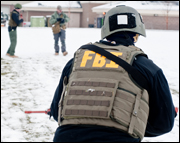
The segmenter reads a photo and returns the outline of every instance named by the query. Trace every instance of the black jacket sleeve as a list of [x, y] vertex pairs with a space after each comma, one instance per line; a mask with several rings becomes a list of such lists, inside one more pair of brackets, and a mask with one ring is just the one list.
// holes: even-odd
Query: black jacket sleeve
[[137, 68], [142, 74], [146, 76], [146, 77], [150, 83], [151, 87], [151, 91], [149, 94], [149, 109], [150, 107], [148, 121], [145, 134], [145, 137], [153, 137], [161, 135], [171, 131], [174, 125], [174, 118], [175, 118], [177, 114], [176, 114], [174, 105], [172, 99], [168, 83], [163, 73], [162, 69], [161, 69], [150, 60], [142, 56], [138, 56], [136, 61], [134, 61], [133, 66]]
[[167, 133], [171, 131], [174, 125], [174, 119], [176, 116], [175, 107], [174, 107], [171, 95], [167, 81], [162, 71], [163, 70], [159, 70], [156, 75], [155, 75], [153, 80], [154, 82], [153, 89], [150, 98], [150, 115], [149, 117], [145, 135], [146, 137], [157, 136]]
[[63, 70], [62, 73], [60, 80], [59, 85], [58, 85], [53, 98], [53, 101], [52, 101], [50, 109], [51, 109], [51, 115], [49, 116], [53, 116], [53, 117], [57, 122], [58, 120], [58, 104], [60, 100], [62, 91], [63, 89], [63, 80], [66, 75], [68, 78], [71, 72], [72, 63], [73, 59], [71, 59], [66, 65]]

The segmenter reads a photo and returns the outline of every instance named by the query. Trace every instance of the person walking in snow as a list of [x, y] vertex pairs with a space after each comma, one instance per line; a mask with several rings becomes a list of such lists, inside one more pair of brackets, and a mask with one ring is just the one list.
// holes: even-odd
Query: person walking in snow
[[53, 33], [55, 42], [54, 47], [55, 51], [55, 55], [59, 55], [59, 39], [60, 37], [61, 45], [61, 52], [62, 52], [65, 57], [68, 53], [66, 50], [66, 46], [65, 41], [66, 37], [66, 33], [65, 28], [66, 30], [66, 26], [65, 22], [66, 23], [70, 20], [68, 16], [64, 13], [62, 12], [62, 8], [59, 4], [57, 7], [57, 11], [54, 12], [51, 17], [49, 22], [52, 26]]
[[15, 9], [10, 13], [10, 17], [8, 29], [10, 40], [11, 43], [9, 48], [6, 54], [8, 56], [9, 56], [13, 58], [17, 58], [18, 56], [13, 55], [15, 54], [15, 50], [17, 42], [17, 26], [18, 26], [23, 22], [23, 18], [24, 17], [20, 16], [20, 12], [22, 7], [22, 5], [18, 3], [14, 6]]
[[145, 27], [141, 15], [134, 8], [122, 5], [121, 5], [109, 10], [104, 17], [104, 24], [101, 29], [101, 40], [92, 44], [87, 44], [82, 46], [75, 52], [74, 56], [66, 65], [63, 70], [58, 87], [55, 92], [50, 108], [49, 115], [53, 117], [58, 123], [59, 126], [55, 133], [53, 141], [56, 142], [140, 142], [145, 137], [154, 137], [162, 135], [171, 131], [174, 125], [174, 119], [177, 115], [172, 99], [168, 83], [161, 68], [156, 65], [141, 49], [135, 46], [136, 41], [137, 43], [139, 35], [146, 37]]

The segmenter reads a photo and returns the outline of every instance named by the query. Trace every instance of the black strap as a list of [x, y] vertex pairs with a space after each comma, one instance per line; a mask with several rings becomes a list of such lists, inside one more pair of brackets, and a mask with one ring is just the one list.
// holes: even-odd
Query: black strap
[[138, 85], [139, 85], [143, 88], [147, 90], [149, 92], [150, 92], [149, 85], [149, 83], [145, 76], [141, 73], [135, 68], [129, 64], [125, 61], [118, 57], [105, 50], [104, 49], [94, 45], [84, 45], [79, 48], [81, 49], [87, 49], [95, 52], [100, 54], [113, 61], [122, 67], [128, 72]]

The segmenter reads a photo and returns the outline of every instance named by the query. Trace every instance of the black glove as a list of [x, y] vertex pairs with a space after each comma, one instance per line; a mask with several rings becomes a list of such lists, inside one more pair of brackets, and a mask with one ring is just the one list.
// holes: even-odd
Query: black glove
[[60, 22], [63, 23], [64, 23], [64, 19], [62, 18]]
[[51, 113], [51, 109], [50, 108], [46, 110], [46, 114], [50, 116], [49, 119], [51, 118], [52, 114]]
[[61, 22], [59, 23], [64, 23], [64, 19], [62, 18], [57, 18], [57, 21]]

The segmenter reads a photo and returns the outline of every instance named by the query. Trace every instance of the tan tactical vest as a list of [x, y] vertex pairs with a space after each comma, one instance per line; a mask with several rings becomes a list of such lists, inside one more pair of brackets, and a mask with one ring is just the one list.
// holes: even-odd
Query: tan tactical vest
[[9, 26], [14, 27], [18, 26], [12, 18], [12, 13], [14, 13], [18, 14], [18, 13], [14, 11], [10, 13], [10, 15]]
[[[60, 27], [60, 22], [58, 20], [56, 23], [52, 25], [52, 28], [53, 34], [56, 34], [60, 32], [61, 31], [61, 27], [64, 31], [66, 29], [66, 25], [65, 24], [61, 26]], [[60, 18], [63, 18], [63, 14], [62, 15], [61, 13]]]
[[[58, 121], [59, 125], [76, 124], [96, 125], [112, 127], [116, 128], [129, 134], [133, 137], [136, 138], [140, 137], [142, 141], [144, 136], [148, 118], [149, 112], [149, 96], [146, 90], [137, 85], [134, 80], [131, 79], [129, 75], [124, 69], [114, 62], [92, 51], [85, 49], [79, 49], [75, 55], [73, 67], [72, 72], [69, 78], [68, 84], [66, 86], [67, 80], [65, 76], [64, 82], [64, 86], [63, 90], [59, 104], [59, 112]], [[127, 62], [132, 65], [134, 58], [139, 54], [145, 54], [138, 48], [134, 46], [125, 47], [121, 45], [119, 46], [109, 46], [99, 43], [94, 43], [94, 45], [101, 47], [115, 55], [121, 58]]]

